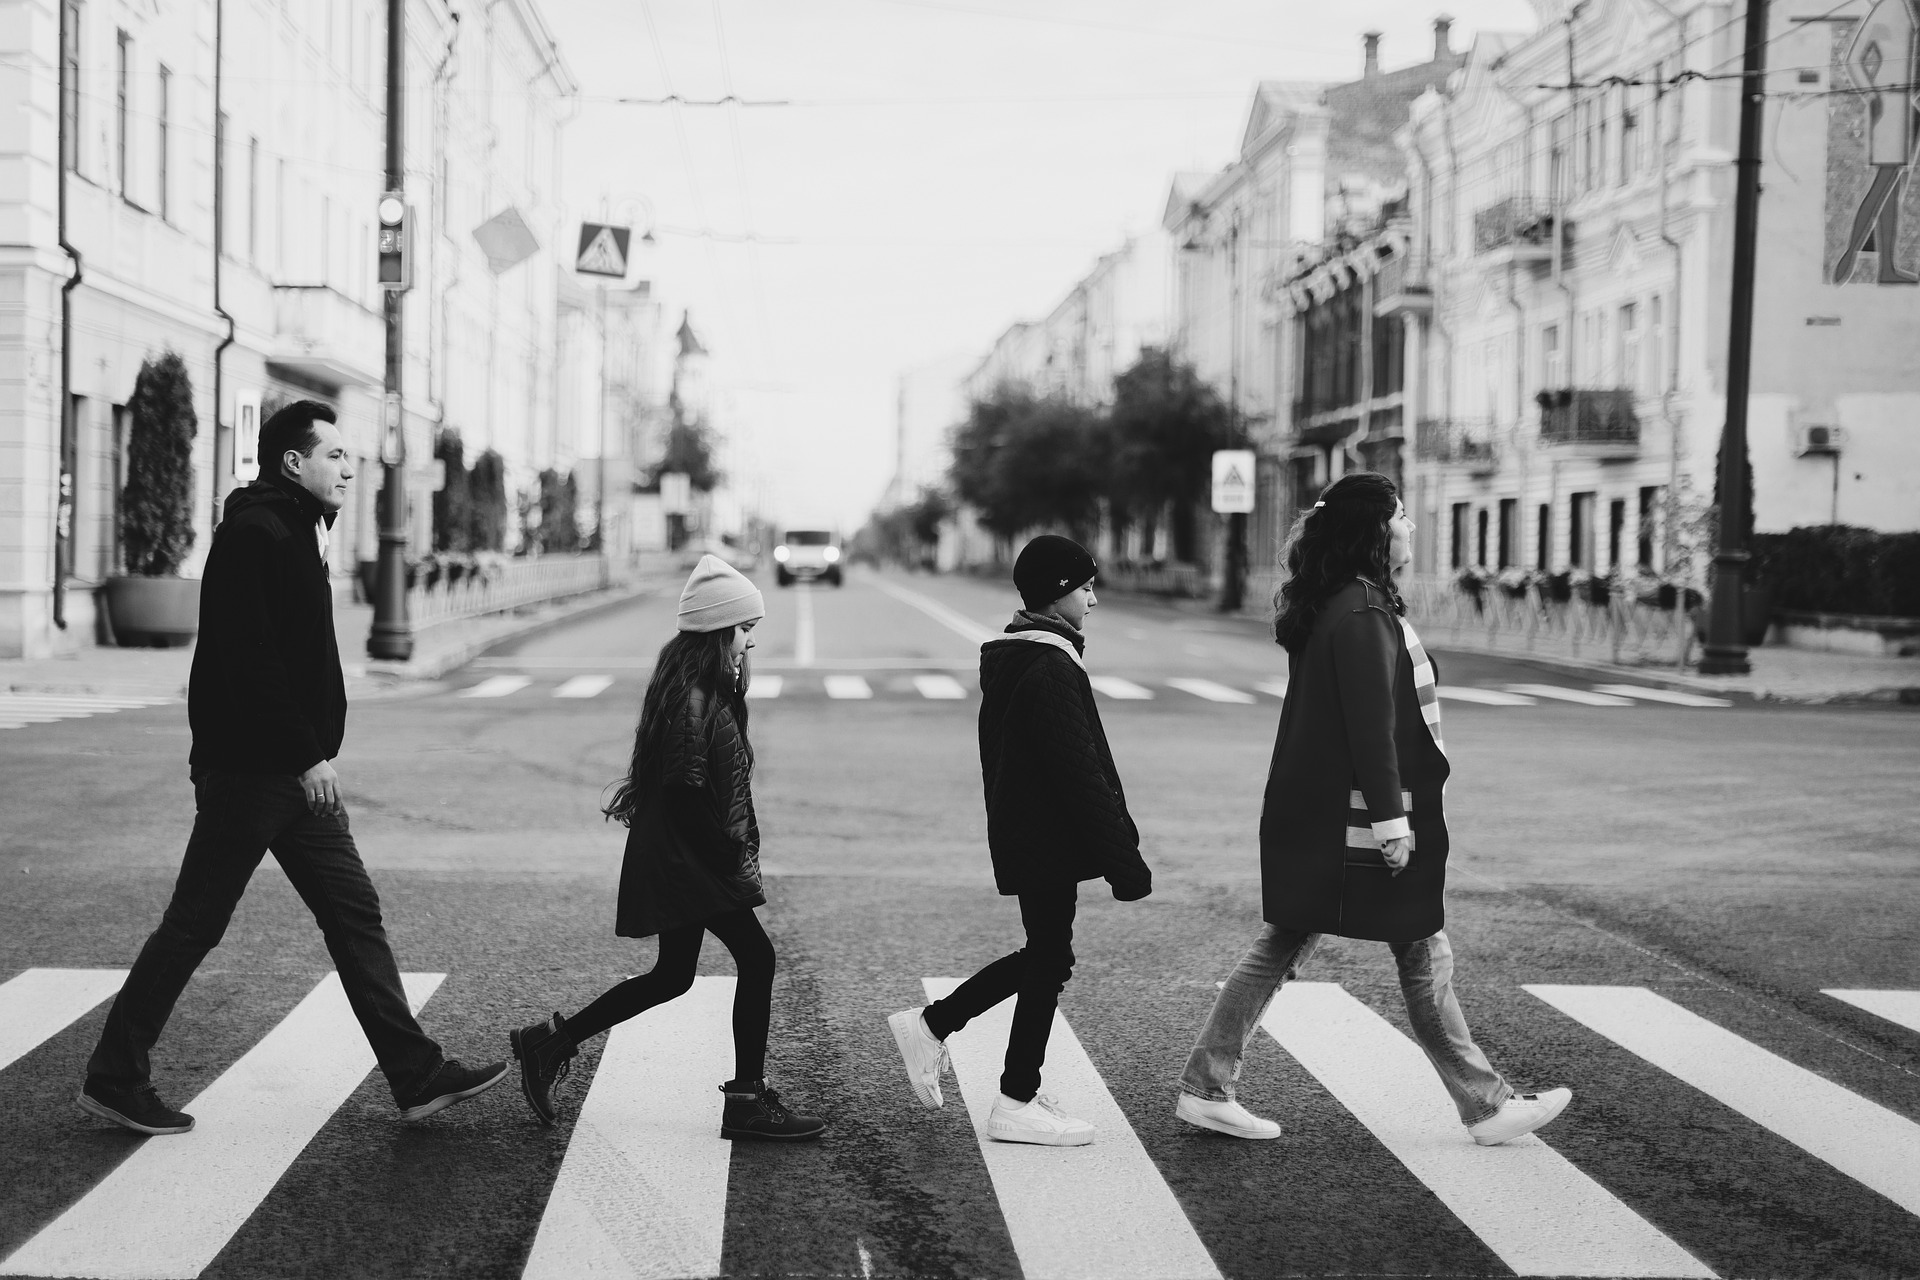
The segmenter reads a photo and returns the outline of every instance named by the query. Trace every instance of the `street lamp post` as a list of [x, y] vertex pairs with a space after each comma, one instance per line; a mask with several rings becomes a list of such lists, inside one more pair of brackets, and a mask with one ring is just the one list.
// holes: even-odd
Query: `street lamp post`
[[[407, 507], [405, 438], [402, 393], [403, 353], [402, 303], [407, 282], [408, 217], [404, 201], [404, 0], [387, 0], [386, 175], [380, 210], [385, 360], [383, 410], [381, 426], [383, 481], [379, 511], [379, 542], [373, 624], [368, 639], [368, 653], [376, 658], [406, 661], [412, 656], [414, 644], [407, 606], [406, 587]], [[385, 263], [391, 257], [396, 269], [390, 274]]]

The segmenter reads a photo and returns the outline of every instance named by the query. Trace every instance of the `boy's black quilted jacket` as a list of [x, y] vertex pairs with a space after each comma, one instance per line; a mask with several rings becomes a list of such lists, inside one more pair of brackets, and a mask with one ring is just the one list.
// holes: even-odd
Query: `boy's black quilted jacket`
[[760, 836], [751, 794], [752, 755], [730, 701], [696, 688], [669, 731], [661, 778], [644, 789], [630, 823], [618, 900], [616, 931], [622, 937], [644, 937], [764, 903], [759, 862]]
[[[989, 840], [997, 887], [1005, 895], [1105, 878], [1121, 901], [1145, 897], [1151, 890], [1151, 873], [1140, 855], [1138, 831], [1130, 815], [1086, 672], [1069, 654], [1050, 644], [1011, 637], [982, 645], [979, 734]], [[1022, 614], [1008, 632], [1047, 630], [1083, 646], [1079, 632]]]

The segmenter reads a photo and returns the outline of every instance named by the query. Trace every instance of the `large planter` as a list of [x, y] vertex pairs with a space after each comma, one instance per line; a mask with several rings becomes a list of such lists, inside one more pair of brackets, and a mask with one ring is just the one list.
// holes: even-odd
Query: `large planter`
[[201, 588], [201, 580], [170, 577], [117, 576], [106, 579], [105, 592], [108, 614], [117, 643], [124, 647], [180, 647], [191, 643], [197, 634]]

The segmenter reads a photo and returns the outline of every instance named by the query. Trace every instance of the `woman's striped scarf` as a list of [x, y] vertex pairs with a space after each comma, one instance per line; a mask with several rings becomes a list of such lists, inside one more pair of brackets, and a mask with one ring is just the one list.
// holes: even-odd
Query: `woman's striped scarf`
[[1441, 713], [1438, 701], [1434, 668], [1418, 636], [1405, 618], [1399, 618], [1399, 624], [1402, 629], [1412, 663], [1416, 690], [1423, 718], [1437, 747], [1445, 754], [1441, 726]]

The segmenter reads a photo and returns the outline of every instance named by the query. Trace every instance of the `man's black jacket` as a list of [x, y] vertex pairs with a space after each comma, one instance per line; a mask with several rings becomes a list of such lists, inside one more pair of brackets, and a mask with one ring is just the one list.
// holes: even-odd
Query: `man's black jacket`
[[[1083, 642], [1078, 633], [1058, 622], [1021, 613], [1005, 638], [982, 646], [979, 734], [990, 848], [998, 891], [1008, 895], [1104, 877], [1121, 900], [1143, 898], [1151, 891], [1151, 874], [1139, 852], [1139, 835], [1131, 818], [1086, 672], [1076, 659]], [[1069, 647], [1021, 635], [1053, 637]]]
[[333, 519], [317, 499], [289, 480], [263, 478], [229, 495], [206, 562], [202, 586], [199, 633], [189, 684], [189, 716], [193, 737], [190, 768], [254, 774], [298, 774], [338, 753], [345, 730], [346, 694], [335, 634], [327, 568], [319, 554], [316, 525]]

